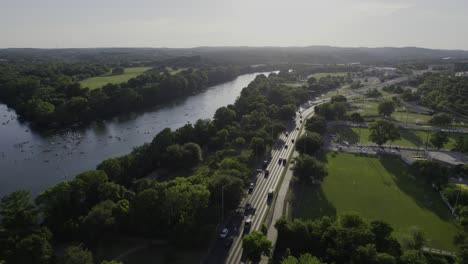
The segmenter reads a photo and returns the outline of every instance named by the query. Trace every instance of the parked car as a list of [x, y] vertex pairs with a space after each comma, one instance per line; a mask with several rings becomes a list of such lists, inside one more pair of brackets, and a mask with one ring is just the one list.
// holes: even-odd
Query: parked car
[[224, 228], [221, 233], [220, 236], [220, 238], [226, 238], [229, 232], [230, 231], [226, 228]]
[[286, 166], [287, 160], [285, 159], [284, 158], [282, 162], [283, 166]]
[[263, 173], [263, 171], [264, 170], [260, 169], [255, 170], [258, 172], [256, 173]]
[[295, 129], [299, 131], [299, 127], [298, 127]]
[[283, 161], [282, 160], [284, 159], [280, 158], [279, 157], [278, 164], [281, 165]]
[[288, 137], [289, 135], [288, 131], [287, 133], [286, 131], [285, 136]]
[[296, 141], [293, 139], [290, 141], [293, 143]]
[[265, 170], [265, 177], [269, 177], [270, 171], [269, 170]]
[[269, 163], [269, 161], [265, 160], [263, 163], [263, 169], [266, 169]]
[[288, 147], [288, 145], [285, 145], [285, 149], [289, 148]]

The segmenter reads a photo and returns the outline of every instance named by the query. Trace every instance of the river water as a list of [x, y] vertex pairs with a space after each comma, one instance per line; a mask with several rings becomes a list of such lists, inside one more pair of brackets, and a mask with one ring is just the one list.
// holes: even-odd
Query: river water
[[43, 135], [31, 130], [28, 125], [17, 120], [16, 113], [5, 105], [0, 104], [0, 197], [18, 189], [25, 189], [32, 190], [33, 197], [48, 187], [61, 181], [72, 178], [82, 171], [93, 169], [102, 161], [107, 158], [119, 156], [129, 153], [134, 147], [151, 141], [156, 134], [166, 127], [175, 129], [189, 122], [194, 122], [199, 119], [211, 118], [219, 107], [232, 104], [239, 95], [241, 90], [249, 84], [259, 73], [241, 75], [232, 81], [211, 87], [201, 93], [147, 111], [143, 113], [131, 114], [104, 122], [97, 123], [81, 129], [71, 129], [50, 135]]

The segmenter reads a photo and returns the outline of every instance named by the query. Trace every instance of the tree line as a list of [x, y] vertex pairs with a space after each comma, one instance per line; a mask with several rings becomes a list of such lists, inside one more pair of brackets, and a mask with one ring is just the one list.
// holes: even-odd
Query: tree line
[[99, 89], [90, 90], [86, 87], [82, 87], [78, 81], [91, 76], [97, 76], [109, 71], [108, 67], [101, 65], [78, 64], [80, 65], [49, 62], [29, 65], [9, 63], [0, 64], [0, 100], [14, 108], [21, 117], [40, 127], [60, 127], [106, 118], [151, 106], [158, 105], [171, 100], [199, 92], [209, 86], [232, 80], [240, 74], [253, 71], [249, 68], [229, 67], [204, 67], [195, 69], [190, 68], [173, 75], [166, 71], [154, 69], [120, 84], [108, 84]]

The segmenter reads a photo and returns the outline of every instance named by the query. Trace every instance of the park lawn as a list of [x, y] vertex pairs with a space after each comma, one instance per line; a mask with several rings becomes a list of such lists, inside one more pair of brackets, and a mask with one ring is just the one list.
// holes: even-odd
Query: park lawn
[[[427, 124], [431, 118], [431, 116], [426, 114], [422, 114], [410, 112], [405, 112], [403, 108], [399, 107], [396, 107], [395, 112], [391, 116], [394, 120], [402, 122], [406, 122], [420, 124]], [[382, 98], [375, 101], [370, 101], [352, 102], [352, 109], [350, 112], [350, 114], [355, 112], [360, 113], [362, 117], [370, 116], [372, 117], [379, 116], [378, 109], [378, 105], [380, 101], [385, 100]]]
[[419, 124], [428, 124], [431, 117], [430, 115], [414, 113], [410, 112], [405, 112], [401, 109], [398, 109], [397, 111], [393, 113], [391, 117], [395, 120], [402, 122], [416, 123]]
[[307, 219], [316, 219], [325, 215], [334, 216], [341, 213], [352, 211], [357, 212], [369, 220], [384, 220], [393, 226], [395, 237], [401, 240], [411, 226], [418, 226], [426, 233], [431, 247], [452, 251], [457, 250], [452, 239], [458, 230], [448, 208], [442, 201], [438, 193], [422, 180], [411, 175], [409, 167], [398, 159], [388, 157], [379, 159], [375, 157], [361, 156], [345, 153], [334, 154], [330, 152], [326, 156], [327, 161], [328, 175], [324, 180], [321, 187], [302, 185], [294, 188], [292, 214], [295, 217]]
[[[330, 129], [330, 133], [338, 135], [341, 139], [346, 141], [351, 144], [361, 143], [362, 144], [369, 144], [373, 143], [369, 139], [370, 131], [368, 128], [364, 128], [343, 126], [337, 126]], [[430, 139], [432, 133], [434, 132], [419, 130], [414, 130], [404, 129], [400, 128], [401, 139], [393, 142], [387, 142], [387, 145], [395, 145], [411, 147], [423, 147], [425, 141]], [[452, 150], [455, 146], [456, 140], [460, 134], [458, 133], [448, 133], [449, 137], [449, 142], [441, 149], [445, 149]], [[464, 134], [463, 137], [468, 138], [468, 135]], [[432, 147], [432, 146], [429, 142], [429, 146]]]
[[150, 67], [135, 67], [131, 68], [125, 68], [123, 74], [119, 75], [111, 75], [110, 73], [100, 76], [88, 78], [80, 81], [81, 87], [86, 87], [92, 90], [95, 89], [100, 88], [109, 83], [113, 84], [117, 84], [126, 82], [130, 79], [135, 77], [141, 74], [147, 70], [152, 68]]
[[308, 78], [313, 77], [317, 79], [317, 80], [323, 77], [330, 76], [346, 76], [347, 74], [347, 72], [334, 72], [330, 73], [315, 73], [308, 76], [307, 79], [310, 79]]

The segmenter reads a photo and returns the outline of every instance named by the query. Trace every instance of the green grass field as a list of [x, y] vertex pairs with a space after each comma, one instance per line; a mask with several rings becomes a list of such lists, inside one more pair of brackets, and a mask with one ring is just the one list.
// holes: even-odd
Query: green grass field
[[383, 220], [391, 224], [394, 229], [394, 235], [400, 240], [411, 226], [417, 226], [423, 229], [429, 239], [429, 246], [446, 250], [455, 251], [456, 247], [453, 243], [453, 238], [457, 230], [454, 219], [436, 191], [420, 179], [412, 176], [407, 166], [397, 158], [381, 158], [362, 156], [344, 153], [333, 154], [329, 152], [326, 156], [329, 175], [325, 179], [321, 187], [295, 184], [294, 191], [290, 194], [292, 205], [292, 215], [299, 218], [310, 219], [315, 219], [325, 215], [334, 216], [338, 213], [350, 211], [358, 212], [369, 220]]
[[[394, 110], [396, 110], [391, 116], [394, 120], [402, 122], [406, 122], [420, 124], [427, 124], [431, 118], [430, 115], [414, 113], [410, 112], [406, 112], [403, 108], [398, 107]], [[379, 116], [378, 111], [378, 105], [381, 100], [374, 101], [360, 101], [352, 103], [352, 108], [349, 114], [356, 112], [361, 114], [361, 116], [366, 117], [374, 117]]]
[[133, 68], [125, 68], [124, 73], [125, 74], [119, 75], [111, 75], [110, 73], [100, 76], [96, 77], [88, 78], [84, 80], [80, 81], [80, 83], [82, 87], [86, 87], [90, 89], [95, 89], [100, 88], [109, 83], [113, 84], [117, 84], [126, 82], [130, 79], [135, 77], [141, 74], [145, 71], [151, 68], [149, 67], [135, 67]]
[[[343, 140], [347, 141], [352, 144], [358, 143], [365, 144], [371, 143], [369, 139], [370, 130], [367, 128], [361, 128], [342, 126], [338, 126], [330, 129], [330, 133], [338, 135]], [[420, 130], [416, 130], [400, 129], [401, 139], [391, 143], [393, 145], [405, 146], [414, 147], [422, 147], [426, 139], [430, 139], [431, 134], [435, 132], [429, 132]], [[449, 133], [449, 142], [442, 148], [450, 150], [450, 149], [454, 148], [457, 137], [461, 134]], [[468, 135], [464, 135], [464, 137], [468, 137]], [[432, 147], [432, 146], [429, 142], [429, 146]], [[386, 143], [390, 144], [390, 142]]]

